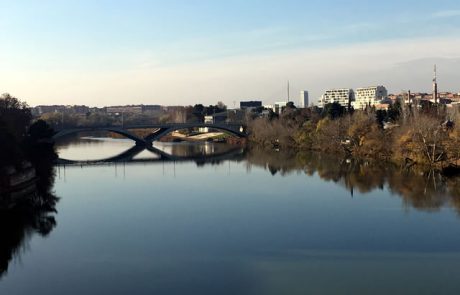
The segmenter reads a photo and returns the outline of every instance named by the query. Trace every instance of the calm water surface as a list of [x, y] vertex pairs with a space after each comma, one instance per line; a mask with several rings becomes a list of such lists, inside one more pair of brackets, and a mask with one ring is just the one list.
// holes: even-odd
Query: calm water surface
[[[157, 149], [177, 156], [172, 161], [150, 151], [143, 151], [135, 155], [131, 163], [63, 166], [56, 167], [55, 194], [61, 198], [57, 205], [56, 226], [46, 237], [28, 230], [0, 280], [0, 294], [340, 294], [460, 294], [460, 203], [458, 182], [431, 172], [409, 172], [398, 169], [337, 160], [324, 155], [286, 155], [259, 151], [233, 152], [233, 148], [209, 144], [179, 144], [156, 144]], [[101, 139], [84, 139], [60, 147], [60, 157], [73, 160], [89, 160], [109, 158], [130, 148], [131, 142], [123, 140]], [[214, 159], [185, 161], [197, 155], [219, 155]]]

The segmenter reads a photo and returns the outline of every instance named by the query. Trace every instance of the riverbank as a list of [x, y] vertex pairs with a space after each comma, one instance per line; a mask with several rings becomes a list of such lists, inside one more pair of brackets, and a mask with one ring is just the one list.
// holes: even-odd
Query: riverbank
[[389, 113], [372, 110], [346, 112], [340, 115], [332, 115], [311, 109], [299, 110], [294, 109], [286, 111], [276, 119], [256, 118], [248, 122], [250, 144], [265, 148], [279, 150], [314, 151], [337, 154], [343, 157], [363, 159], [374, 161], [393, 162], [403, 166], [411, 166], [416, 165], [427, 166], [441, 170], [447, 167], [456, 168], [460, 162], [460, 118], [451, 114], [437, 110], [424, 112], [393, 115], [392, 124], [385, 124], [390, 121]]

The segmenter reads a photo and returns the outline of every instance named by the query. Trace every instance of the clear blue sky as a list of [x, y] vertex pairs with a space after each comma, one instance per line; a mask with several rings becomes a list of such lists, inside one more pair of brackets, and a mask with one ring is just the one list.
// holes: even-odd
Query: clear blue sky
[[[228, 101], [256, 95], [265, 100], [275, 100], [281, 95], [273, 85], [276, 66], [272, 65], [264, 73], [268, 79], [265, 87], [261, 80], [255, 85], [261, 89], [235, 91], [234, 85], [243, 86], [244, 82], [236, 81], [239, 71], [246, 72], [245, 68], [236, 66], [264, 56], [270, 61], [276, 60], [282, 65], [289, 53], [302, 55], [315, 50], [327, 50], [387, 42], [408, 42], [412, 40], [431, 46], [447, 40], [458, 41], [460, 37], [460, 4], [459, 0], [405, 1], [273, 1], [269, 0], [223, 1], [139, 1], [100, 1], [96, 0], [18, 1], [0, 1], [0, 35], [3, 42], [0, 49], [0, 62], [3, 72], [0, 76], [0, 90], [18, 96], [22, 95], [33, 104], [61, 103], [68, 104], [81, 103], [94, 104], [119, 103], [162, 103], [179, 104], [200, 102], [210, 103], [218, 99], [218, 90], [206, 89], [206, 79], [212, 76], [213, 71], [218, 72], [222, 99]], [[299, 89], [317, 83], [314, 77], [299, 77], [292, 68], [293, 76], [285, 74], [286, 79], [292, 79]], [[437, 56], [429, 51], [425, 56], [415, 56], [416, 59], [457, 58], [452, 51]], [[331, 88], [341, 81], [339, 77], [331, 77]], [[194, 79], [188, 85], [186, 77], [191, 71]], [[175, 89], [187, 87], [191, 97], [184, 97], [187, 92]], [[284, 77], [279, 76], [279, 84], [284, 83]], [[222, 72], [222, 67], [228, 67], [229, 72]], [[299, 61], [299, 67], [309, 66]], [[263, 61], [254, 66], [260, 68]], [[177, 79], [172, 73], [178, 71]], [[321, 89], [312, 89], [320, 94]]]

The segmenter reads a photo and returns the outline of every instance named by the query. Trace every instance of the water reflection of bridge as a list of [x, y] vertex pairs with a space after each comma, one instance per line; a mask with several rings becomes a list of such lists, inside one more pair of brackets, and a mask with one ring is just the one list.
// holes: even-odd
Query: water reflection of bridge
[[[136, 145], [131, 148], [117, 155], [103, 159], [91, 160], [70, 160], [61, 158], [57, 160], [57, 164], [64, 165], [85, 165], [111, 163], [127, 163], [156, 162], [185, 162], [189, 161], [204, 162], [215, 162], [244, 157], [244, 148], [240, 147], [234, 147], [230, 149], [219, 152], [208, 154], [201, 153], [188, 155], [176, 155], [167, 153], [162, 150], [152, 146], [140, 146]], [[149, 152], [154, 157], [150, 158], [135, 158], [145, 151]]]

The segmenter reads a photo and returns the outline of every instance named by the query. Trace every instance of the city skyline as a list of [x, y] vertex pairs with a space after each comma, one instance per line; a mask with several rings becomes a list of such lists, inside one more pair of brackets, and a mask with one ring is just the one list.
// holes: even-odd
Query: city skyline
[[96, 106], [134, 104], [190, 105], [195, 103], [212, 104], [220, 100], [231, 106], [235, 100], [262, 99], [266, 104], [286, 99], [286, 80], [290, 81], [292, 94], [308, 89], [311, 101], [315, 103], [324, 90], [332, 88], [355, 88], [384, 84], [392, 94], [407, 90], [430, 92], [432, 87], [432, 66], [438, 64], [439, 91], [460, 91], [457, 72], [460, 65], [459, 46], [460, 5], [455, 1], [389, 1], [382, 3], [327, 1], [323, 3], [314, 2], [288, 1], [284, 3], [255, 1], [248, 4], [239, 0], [228, 4], [199, 1], [192, 4], [184, 1], [173, 1], [159, 5], [158, 1], [119, 2], [111, 6], [103, 1], [84, 1], [63, 4], [56, 1], [18, 1], [14, 3], [0, 3], [4, 16], [0, 22], [1, 34], [5, 43], [0, 49], [0, 63], [3, 69], [0, 78], [0, 91], [10, 93], [27, 101], [30, 105], [51, 104], [84, 104]]

